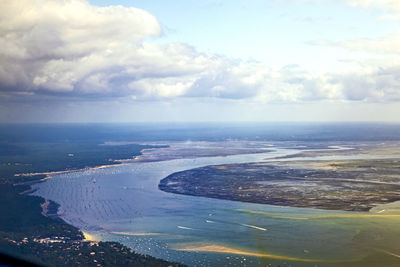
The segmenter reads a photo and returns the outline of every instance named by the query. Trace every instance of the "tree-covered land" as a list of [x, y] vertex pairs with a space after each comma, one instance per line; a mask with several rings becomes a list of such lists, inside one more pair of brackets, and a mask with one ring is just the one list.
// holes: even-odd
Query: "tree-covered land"
[[73, 139], [61, 140], [54, 137], [47, 141], [40, 137], [16, 139], [12, 136], [0, 140], [0, 253], [8, 255], [44, 266], [181, 266], [180, 264], [172, 263], [149, 256], [134, 253], [128, 248], [116, 242], [90, 242], [85, 240], [81, 231], [58, 218], [50, 218], [43, 215], [41, 205], [46, 201], [42, 198], [21, 193], [30, 189], [29, 185], [15, 185], [22, 182], [38, 180], [45, 177], [44, 175], [25, 176], [16, 176], [14, 174], [69, 170], [115, 163], [112, 160], [128, 158], [139, 155], [141, 150], [150, 147], [134, 144], [115, 146], [106, 146], [101, 144], [108, 139], [82, 140]]

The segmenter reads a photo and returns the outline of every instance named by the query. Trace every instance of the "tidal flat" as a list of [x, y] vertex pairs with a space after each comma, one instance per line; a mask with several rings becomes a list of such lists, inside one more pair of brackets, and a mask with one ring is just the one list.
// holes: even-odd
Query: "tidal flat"
[[162, 180], [159, 185], [160, 189], [167, 192], [255, 203], [284, 206], [313, 208], [350, 211], [367, 211], [376, 206], [400, 200], [400, 159], [365, 159], [336, 161], [322, 160], [305, 160], [281, 161], [207, 166], [175, 173]]

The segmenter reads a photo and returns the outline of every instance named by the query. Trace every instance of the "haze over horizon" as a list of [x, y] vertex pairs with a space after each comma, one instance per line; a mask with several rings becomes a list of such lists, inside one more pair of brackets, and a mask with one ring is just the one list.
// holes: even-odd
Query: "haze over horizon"
[[269, 1], [219, 0], [196, 1], [192, 0], [119, 0], [115, 1], [95, 0], [24, 0], [14, 1], [0, 0], [0, 122], [121, 122], [192, 121], [367, 121], [400, 122], [400, 2], [393, 0], [273, 0]]

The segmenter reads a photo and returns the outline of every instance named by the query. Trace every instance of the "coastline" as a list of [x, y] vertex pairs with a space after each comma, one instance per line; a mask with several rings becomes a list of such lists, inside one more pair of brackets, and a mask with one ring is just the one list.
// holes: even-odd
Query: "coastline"
[[97, 166], [91, 167], [87, 167], [79, 169], [75, 169], [59, 171], [44, 172], [32, 173], [26, 173], [14, 174], [15, 177], [30, 177], [42, 175], [45, 175], [45, 177], [37, 180], [33, 180], [24, 182], [21, 182], [13, 184], [14, 186], [25, 185], [32, 185], [34, 184], [43, 182], [49, 179], [53, 178], [54, 175], [70, 173], [85, 171], [92, 170], [101, 169], [120, 166], [135, 164], [133, 162], [131, 163], [120, 163], [104, 165]]
[[[19, 178], [23, 182], [9, 183], [10, 187], [15, 188], [16, 195], [23, 197], [27, 197], [35, 203], [42, 210], [34, 213], [53, 222], [50, 230], [40, 230], [44, 233], [37, 234], [35, 231], [32, 237], [23, 239], [22, 243], [34, 248], [36, 252], [38, 246], [42, 246], [49, 253], [37, 259], [28, 259], [44, 265], [48, 260], [42, 261], [47, 256], [52, 262], [55, 256], [51, 253], [60, 254], [59, 248], [62, 252], [69, 251], [79, 243], [82, 251], [92, 251], [88, 255], [74, 254], [71, 258], [72, 260], [76, 256], [76, 261], [82, 262], [82, 261], [106, 263], [108, 258], [119, 258], [122, 262], [129, 263], [135, 267], [137, 263], [161, 266], [186, 266], [186, 265], [157, 258], [147, 254], [141, 254], [135, 251], [119, 242], [102, 240], [95, 235], [77, 227], [65, 221], [59, 213], [59, 204], [51, 199], [47, 199], [41, 196], [32, 196], [30, 193], [37, 191], [32, 185], [44, 182], [52, 178], [56, 175], [77, 172], [115, 167], [134, 164], [132, 163], [119, 163], [115, 160], [110, 164], [106, 164], [76, 169], [66, 169], [57, 171], [22, 173], [16, 173], [12, 175]], [[35, 176], [45, 176], [41, 178], [24, 181], [23, 177], [31, 177], [35, 178]], [[28, 251], [22, 251], [20, 256], [30, 255]], [[53, 232], [55, 228], [60, 228], [60, 230]], [[51, 243], [56, 243], [57, 247], [52, 246]], [[60, 264], [66, 263], [61, 260]], [[57, 260], [62, 259], [58, 256]], [[6, 238], [6, 241], [11, 240]], [[30, 236], [25, 234], [23, 236]]]
[[[140, 150], [140, 154], [131, 158], [113, 160], [111, 164], [107, 164], [76, 169], [69, 169], [57, 171], [40, 172], [30, 173], [18, 173], [13, 175], [16, 177], [31, 177], [35, 176], [44, 175], [45, 177], [40, 179], [23, 182], [14, 183], [13, 186], [24, 185], [30, 185], [46, 181], [46, 180], [51, 179], [54, 175], [70, 173], [92, 170], [123, 166], [130, 165], [137, 163], [154, 162], [165, 161], [185, 158], [189, 159], [205, 157], [209, 157], [218, 156], [213, 154], [199, 154], [201, 155], [194, 154], [190, 156], [185, 155], [180, 157], [174, 155], [170, 158], [166, 158], [154, 157], [150, 154], [146, 154], [145, 152], [149, 152], [156, 151], [162, 148], [169, 148], [174, 149], [169, 145], [161, 145], [168, 147], [163, 147], [145, 148]], [[270, 149], [266, 149], [262, 151], [256, 150], [249, 152], [252, 150], [246, 151], [234, 152], [222, 156], [227, 156], [247, 154], [257, 154], [270, 152], [275, 151]]]
[[85, 231], [81, 231], [84, 237], [83, 241], [92, 242], [97, 243], [101, 241], [100, 239], [96, 238], [96, 236]]
[[[131, 165], [136, 163], [155, 162], [186, 158], [191, 159], [196, 158], [217, 156], [213, 154], [197, 155], [195, 154], [191, 156], [184, 155], [183, 157], [172, 156], [171, 158], [160, 158], [158, 157], [152, 158], [152, 154], [146, 156], [145, 151], [156, 151], [161, 148], [173, 148], [169, 145], [161, 145], [161, 147], [148, 148], [144, 148], [140, 150], [140, 154], [131, 158], [113, 160], [111, 164], [107, 164], [95, 166], [76, 169], [69, 169], [57, 171], [40, 172], [30, 173], [20, 173], [14, 174], [14, 177], [30, 177], [42, 175], [46, 176], [40, 179], [27, 181], [23, 182], [14, 183], [13, 186], [27, 185], [31, 185], [43, 182], [49, 179], [53, 178], [54, 175], [71, 173], [92, 170], [101, 169]], [[227, 156], [247, 154], [257, 154], [271, 152], [275, 151], [270, 149], [266, 149], [262, 151], [255, 150], [249, 153], [249, 151], [243, 151], [234, 153], [230, 153], [222, 156]], [[28, 194], [33, 192], [31, 188], [20, 193], [23, 194]]]
[[[142, 163], [147, 162], [156, 162], [163, 161], [159, 159], [145, 160], [140, 160], [142, 153], [150, 149], [143, 149], [140, 151], [141, 155], [135, 156], [136, 161], [128, 162], [120, 162], [116, 160], [109, 164], [105, 164], [96, 166], [76, 169], [67, 169], [56, 171], [21, 173], [14, 174], [15, 177], [26, 177], [45, 176], [34, 180], [25, 181], [11, 184], [14, 187], [29, 188], [19, 193], [31, 197], [30, 193], [34, 192], [36, 189], [30, 187], [35, 184], [44, 182], [52, 178], [57, 175], [69, 173], [82, 172], [90, 170], [94, 170], [132, 165], [138, 162]], [[83, 229], [78, 228], [62, 219], [62, 214], [58, 214], [59, 204], [54, 201], [38, 196], [34, 197], [40, 197], [41, 201], [40, 208], [41, 206], [41, 214], [55, 221], [61, 221], [66, 224], [77, 229], [81, 234], [82, 237], [76, 239], [76, 242], [85, 242], [89, 244], [98, 244], [99, 242], [104, 243], [103, 245], [116, 243], [119, 246], [124, 246], [123, 243], [104, 240], [90, 232], [88, 232]], [[157, 233], [131, 233], [128, 235], [139, 237], [164, 235]], [[189, 158], [204, 157], [209, 157], [214, 155], [196, 155], [196, 154]], [[149, 257], [153, 260], [153, 257], [144, 252], [144, 257]], [[115, 232], [115, 234], [125, 235], [128, 233], [123, 233]], [[65, 233], [59, 231], [59, 236], [63, 236]], [[243, 153], [232, 153], [232, 155], [240, 155]], [[259, 152], [255, 153], [249, 153], [252, 154], [258, 154]], [[176, 266], [184, 266], [179, 264]], [[154, 149], [150, 150], [154, 152]], [[135, 254], [135, 250], [132, 250]], [[162, 261], [164, 260], [160, 259], [158, 260]], [[270, 152], [271, 150], [265, 151]]]
[[[277, 156], [263, 162], [235, 163], [231, 164], [213, 165], [176, 172], [167, 176], [160, 181], [158, 188], [165, 192], [183, 195], [202, 197], [278, 206], [357, 212], [368, 212], [377, 206], [400, 201], [400, 185], [397, 181], [399, 162], [400, 157], [391, 154], [387, 157], [376, 155], [374, 150], [366, 151], [348, 158], [343, 155], [338, 156], [334, 155], [330, 159], [325, 156], [315, 157], [311, 159], [297, 159], [298, 154], [291, 154], [295, 157], [288, 161], [276, 161]], [[350, 149], [343, 149], [340, 151], [354, 151]], [[227, 183], [225, 177], [229, 177], [229, 183]], [[332, 149], [331, 153], [339, 150]]]
[[[263, 253], [262, 252], [263, 256], [259, 255], [251, 254], [248, 253], [255, 253], [251, 250], [239, 249], [231, 248], [230, 244], [225, 247], [220, 248], [211, 247], [203, 248], [205, 247], [197, 248], [188, 246], [188, 248], [187, 252], [193, 251], [193, 252], [197, 251], [207, 253], [225, 253], [230, 254], [245, 255], [257, 257], [261, 257], [270, 258], [275, 255], [271, 255], [267, 252]], [[114, 234], [126, 235], [130, 235], [139, 237], [149, 235], [152, 239], [151, 235], [157, 236], [157, 229], [152, 229], [154, 230], [149, 230], [149, 233], [134, 233], [118, 232], [114, 232]], [[94, 242], [99, 241], [94, 237], [87, 237], [86, 239], [89, 241], [94, 240]], [[385, 218], [398, 217], [396, 216], [383, 216], [379, 215], [379, 219], [380, 217]], [[285, 253], [280, 254], [274, 256], [280, 257], [284, 257]], [[298, 254], [293, 254], [293, 257], [289, 257], [295, 260], [297, 255]], [[279, 258], [275, 258], [278, 260], [288, 260], [290, 259]], [[367, 218], [374, 218], [378, 216], [370, 216]], [[351, 219], [353, 218], [347, 217], [344, 219]], [[119, 166], [114, 164], [110, 166]], [[332, 219], [329, 216], [325, 218]], [[302, 256], [300, 253], [300, 259]], [[284, 219], [289, 219], [287, 218], [281, 218]], [[88, 234], [91, 235], [90, 231]], [[296, 217], [292, 219], [297, 219]], [[246, 226], [248, 225], [243, 225]], [[114, 239], [117, 240], [119, 239]], [[254, 251], [257, 252], [259, 251]], [[142, 252], [145, 253], [147, 252]]]
[[[108, 168], [126, 166], [135, 164], [135, 162], [131, 162], [127, 163], [116, 163], [83, 168], [79, 169], [70, 169], [58, 171], [47, 172], [25, 173], [21, 173], [14, 176], [27, 177], [31, 177], [36, 178], [32, 176], [46, 175], [45, 177], [38, 179], [19, 183], [15, 183], [14, 186], [30, 186], [34, 184], [44, 182], [58, 175], [69, 173], [79, 172], [91, 170], [95, 170]], [[103, 239], [101, 235], [96, 236], [95, 232], [86, 231], [85, 229], [80, 229], [78, 226], [78, 230], [82, 233], [82, 240], [79, 240], [79, 242], [86, 241], [95, 244], [99, 242], [106, 242], [108, 243], [107, 239]], [[163, 236], [166, 234], [158, 233], [157, 231], [148, 233], [142, 232], [132, 233], [118, 232], [114, 232], [114, 234], [135, 236], [140, 238], [141, 237]], [[55, 202], [49, 199], [41, 197], [42, 199], [42, 215], [44, 212], [46, 217], [50, 217], [48, 212], [48, 208], [51, 202], [55, 204], [58, 210], [59, 205]], [[67, 224], [74, 227], [72, 224], [65, 222], [61, 215], [56, 212], [55, 213], [56, 216], [52, 216], [52, 219], [61, 220]], [[149, 254], [145, 252], [136, 252], [139, 253], [144, 253], [145, 256]], [[123, 243], [118, 242], [119, 245]], [[28, 192], [25, 193], [29, 196]], [[158, 160], [152, 160], [155, 161], [160, 161]], [[235, 155], [239, 153], [235, 153]], [[135, 250], [132, 251], [135, 252]]]

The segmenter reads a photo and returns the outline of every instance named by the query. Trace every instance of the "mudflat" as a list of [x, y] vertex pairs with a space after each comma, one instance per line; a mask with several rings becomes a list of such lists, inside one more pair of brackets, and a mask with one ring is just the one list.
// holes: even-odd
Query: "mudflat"
[[[398, 154], [398, 144], [392, 144], [390, 150], [381, 150], [375, 143], [367, 147], [363, 147], [362, 152], [358, 148], [351, 150], [329, 150], [322, 153], [312, 152], [312, 158], [304, 158], [304, 153], [290, 159], [256, 163], [232, 164], [209, 166], [178, 172], [170, 175], [160, 182], [159, 188], [166, 192], [255, 203], [297, 207], [306, 207], [333, 210], [356, 211], [367, 211], [376, 206], [400, 200], [400, 158]], [[330, 156], [335, 159], [325, 159]]]

